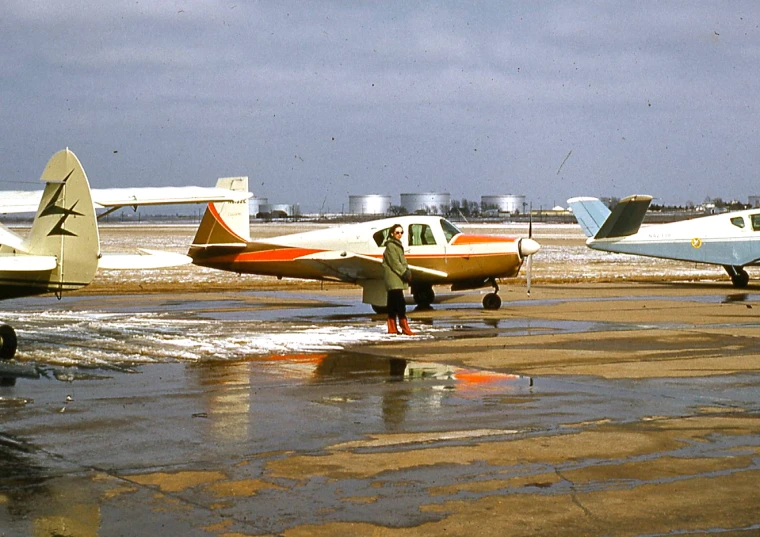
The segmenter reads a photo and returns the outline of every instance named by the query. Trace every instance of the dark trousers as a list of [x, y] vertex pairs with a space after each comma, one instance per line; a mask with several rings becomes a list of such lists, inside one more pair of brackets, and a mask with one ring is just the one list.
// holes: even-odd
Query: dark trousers
[[388, 290], [387, 295], [388, 316], [392, 318], [398, 317], [402, 318], [406, 316], [406, 307], [404, 293], [403, 289], [397, 289], [395, 290]]

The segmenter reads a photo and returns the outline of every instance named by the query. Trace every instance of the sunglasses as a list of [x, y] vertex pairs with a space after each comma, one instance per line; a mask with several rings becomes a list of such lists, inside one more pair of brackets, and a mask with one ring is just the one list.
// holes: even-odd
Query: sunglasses
[[394, 235], [403, 235], [404, 232], [402, 231], [396, 231], [395, 230]]

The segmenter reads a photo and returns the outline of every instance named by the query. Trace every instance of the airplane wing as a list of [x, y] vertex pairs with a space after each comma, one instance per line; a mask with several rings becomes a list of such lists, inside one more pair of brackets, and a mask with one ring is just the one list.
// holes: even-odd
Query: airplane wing
[[[205, 203], [214, 202], [236, 202], [243, 201], [251, 197], [251, 193], [234, 191], [222, 188], [209, 187], [184, 186], [186, 187], [153, 187], [131, 188], [91, 189], [93, 204], [96, 209], [106, 208], [115, 209], [121, 207], [135, 207], [145, 205], [163, 205]], [[6, 191], [0, 193], [0, 214], [23, 213], [36, 212], [42, 196], [42, 191]]]
[[251, 197], [251, 192], [238, 192], [223, 188], [186, 186], [184, 187], [154, 187], [132, 188], [92, 189], [93, 201], [95, 206], [114, 208], [129, 206], [152, 205], [187, 204], [200, 203], [229, 202], [243, 201]]
[[138, 249], [139, 254], [102, 254], [98, 262], [98, 269], [117, 270], [152, 269], [172, 267], [185, 265], [191, 263], [192, 259], [185, 255], [155, 250], [143, 249]]
[[[312, 263], [332, 276], [342, 281], [354, 281], [368, 279], [382, 279], [382, 259], [352, 252], [331, 250], [309, 254], [295, 259], [298, 261]], [[409, 264], [410, 271], [444, 278], [448, 276], [445, 272]]]

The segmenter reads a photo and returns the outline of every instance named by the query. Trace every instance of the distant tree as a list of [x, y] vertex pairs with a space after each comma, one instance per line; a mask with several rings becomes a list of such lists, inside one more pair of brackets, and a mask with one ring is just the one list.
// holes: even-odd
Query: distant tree
[[463, 217], [467, 217], [471, 216], [470, 209], [470, 205], [469, 201], [465, 198], [463, 198], [460, 203], [459, 211], [460, 213]]
[[402, 206], [398, 205], [391, 205], [388, 209], [388, 214], [391, 216], [402, 216], [408, 214], [406, 208]]

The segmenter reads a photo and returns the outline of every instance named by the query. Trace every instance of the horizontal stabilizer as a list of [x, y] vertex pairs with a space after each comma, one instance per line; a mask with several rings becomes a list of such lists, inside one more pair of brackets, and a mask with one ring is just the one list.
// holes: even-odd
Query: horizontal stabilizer
[[192, 244], [190, 248], [207, 250], [216, 249], [221, 249], [225, 250], [234, 249], [245, 249], [248, 245], [245, 243], [239, 242], [237, 243], [227, 243], [205, 244]]
[[1, 224], [0, 225], [0, 246], [4, 245], [9, 247], [14, 250], [19, 251], [19, 250], [24, 251], [24, 238], [17, 234], [12, 231]]
[[597, 239], [623, 237], [635, 234], [638, 232], [652, 199], [652, 196], [642, 195], [634, 195], [622, 199], [613, 209], [611, 213], [600, 229], [593, 238]]
[[58, 266], [57, 258], [53, 256], [32, 255], [0, 254], [0, 272], [41, 272], [54, 270]]
[[186, 265], [192, 262], [191, 258], [186, 255], [155, 250], [143, 249], [138, 249], [139, 254], [103, 254], [99, 260], [99, 269], [116, 270], [149, 269], [165, 268]]

